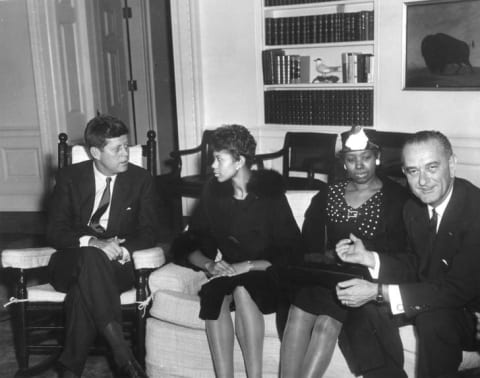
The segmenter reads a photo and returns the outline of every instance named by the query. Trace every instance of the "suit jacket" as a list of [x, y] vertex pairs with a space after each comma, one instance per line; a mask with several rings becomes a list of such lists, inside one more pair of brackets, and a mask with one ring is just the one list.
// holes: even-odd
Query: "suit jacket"
[[[108, 225], [105, 233], [100, 236], [104, 238], [117, 237], [127, 239], [122, 245], [131, 253], [136, 250], [152, 247], [155, 243], [158, 234], [157, 201], [152, 177], [145, 169], [129, 164], [128, 170], [117, 175], [111, 198], [111, 207]], [[66, 250], [79, 247], [79, 237], [86, 235], [99, 236], [87, 226], [93, 209], [95, 196], [95, 183], [93, 167], [93, 161], [86, 161], [60, 169], [57, 175], [56, 184], [50, 202], [47, 235], [48, 242], [54, 247], [61, 250]]]
[[411, 200], [405, 205], [404, 216], [407, 232], [407, 254], [391, 255], [380, 255], [380, 282], [400, 283], [400, 291], [407, 316], [414, 316], [420, 312], [445, 307], [466, 307], [472, 310], [480, 311], [480, 190], [466, 180], [455, 178], [452, 195], [443, 215], [437, 234], [432, 252], [428, 254], [428, 226], [429, 218], [427, 206], [418, 200]]

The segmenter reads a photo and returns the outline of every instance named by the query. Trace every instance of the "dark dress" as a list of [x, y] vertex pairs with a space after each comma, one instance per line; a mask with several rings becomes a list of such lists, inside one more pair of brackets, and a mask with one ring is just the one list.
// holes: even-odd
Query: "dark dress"
[[[282, 177], [274, 171], [262, 170], [253, 172], [247, 187], [248, 195], [244, 200], [233, 199], [233, 189], [231, 181], [220, 183], [214, 178], [206, 184], [201, 198], [192, 216], [188, 230], [175, 240], [172, 250], [176, 262], [188, 266], [188, 255], [198, 248], [207, 257], [215, 259], [217, 251], [221, 252], [224, 260], [230, 264], [250, 260], [268, 260], [274, 266], [283, 266], [296, 263], [302, 259], [301, 236], [285, 195]], [[275, 313], [282, 294], [271, 268], [264, 271], [252, 271], [237, 276], [215, 278], [203, 285], [199, 293], [201, 300], [200, 319], [217, 319], [225, 295], [231, 294], [236, 286], [244, 286], [262, 313]]]
[[[302, 233], [309, 254], [319, 254], [334, 256], [335, 245], [340, 239], [347, 238], [351, 232], [362, 239], [367, 249], [388, 254], [404, 252], [406, 239], [402, 213], [403, 205], [410, 196], [406, 189], [386, 178], [382, 178], [383, 187], [358, 208], [352, 208], [346, 202], [344, 196], [348, 181], [341, 181], [328, 186], [327, 193], [317, 193], [307, 211]], [[362, 373], [375, 368], [383, 363], [383, 352], [375, 335], [381, 336], [397, 345], [397, 354], [402, 354], [401, 343], [387, 306], [379, 306], [373, 303], [369, 303], [357, 309], [352, 309], [341, 305], [336, 296], [335, 292], [319, 286], [306, 286], [296, 290], [292, 303], [303, 310], [316, 315], [328, 315], [343, 323], [342, 331], [339, 338], [340, 344], [351, 369], [356, 373]], [[359, 359], [363, 352], [368, 358]], [[378, 350], [378, 359], [375, 359], [375, 350]], [[402, 363], [403, 354], [398, 356]]]

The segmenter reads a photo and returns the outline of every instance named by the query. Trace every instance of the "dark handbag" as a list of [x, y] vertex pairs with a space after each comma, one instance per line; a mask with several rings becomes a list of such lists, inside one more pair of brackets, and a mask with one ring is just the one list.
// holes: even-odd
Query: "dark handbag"
[[364, 279], [368, 279], [369, 275], [367, 269], [363, 266], [357, 264], [339, 263], [307, 262], [300, 265], [290, 266], [287, 267], [285, 273], [288, 279], [292, 284], [309, 285], [319, 285], [329, 289], [334, 289], [339, 282], [346, 281], [355, 278]]

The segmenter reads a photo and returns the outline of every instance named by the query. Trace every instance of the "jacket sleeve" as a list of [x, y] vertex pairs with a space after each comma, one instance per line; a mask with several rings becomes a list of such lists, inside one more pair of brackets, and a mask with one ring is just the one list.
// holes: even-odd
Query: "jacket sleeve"
[[306, 253], [325, 254], [326, 238], [326, 224], [327, 220], [326, 211], [326, 201], [327, 195], [325, 190], [322, 190], [313, 197], [310, 205], [306, 211], [305, 218], [302, 228], [302, 236], [306, 249]]
[[305, 249], [302, 241], [300, 232], [286, 197], [283, 194], [272, 200], [272, 210], [270, 211], [271, 235], [271, 241], [267, 254], [272, 265], [284, 266], [301, 263]]
[[137, 250], [153, 247], [157, 243], [159, 229], [158, 208], [158, 199], [154, 184], [153, 179], [149, 173], [145, 171], [142, 181], [134, 184], [139, 186], [138, 199], [139, 207], [136, 218], [125, 232], [125, 240], [124, 247], [131, 253]]
[[58, 172], [56, 176], [55, 186], [49, 200], [48, 218], [47, 227], [47, 240], [49, 244], [58, 249], [64, 249], [78, 247], [80, 237], [89, 233], [81, 223], [81, 215], [78, 208], [74, 202], [74, 190], [75, 186], [71, 176], [67, 170], [63, 169]]

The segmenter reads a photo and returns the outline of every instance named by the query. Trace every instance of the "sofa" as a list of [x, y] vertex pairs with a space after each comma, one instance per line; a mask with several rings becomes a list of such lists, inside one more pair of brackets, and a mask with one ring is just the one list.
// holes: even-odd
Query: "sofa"
[[[198, 316], [200, 308], [198, 293], [201, 286], [206, 280], [205, 274], [169, 262], [150, 275], [149, 283], [152, 294], [152, 304], [146, 328], [146, 370], [149, 377], [153, 378], [184, 377], [207, 378], [215, 377], [203, 321]], [[277, 333], [274, 314], [265, 315], [265, 332], [263, 377], [272, 378], [279, 376], [279, 361], [280, 343]], [[415, 359], [416, 343], [413, 326], [401, 327], [400, 332], [404, 348], [405, 368], [408, 377], [415, 377]], [[299, 227], [303, 221], [304, 213], [316, 191], [293, 191], [286, 194]], [[340, 350], [337, 346], [324, 378], [353, 377]], [[237, 341], [235, 341], [234, 352], [235, 377], [246, 377], [242, 355]], [[461, 369], [480, 366], [480, 355], [475, 352], [464, 352], [464, 358]]]

